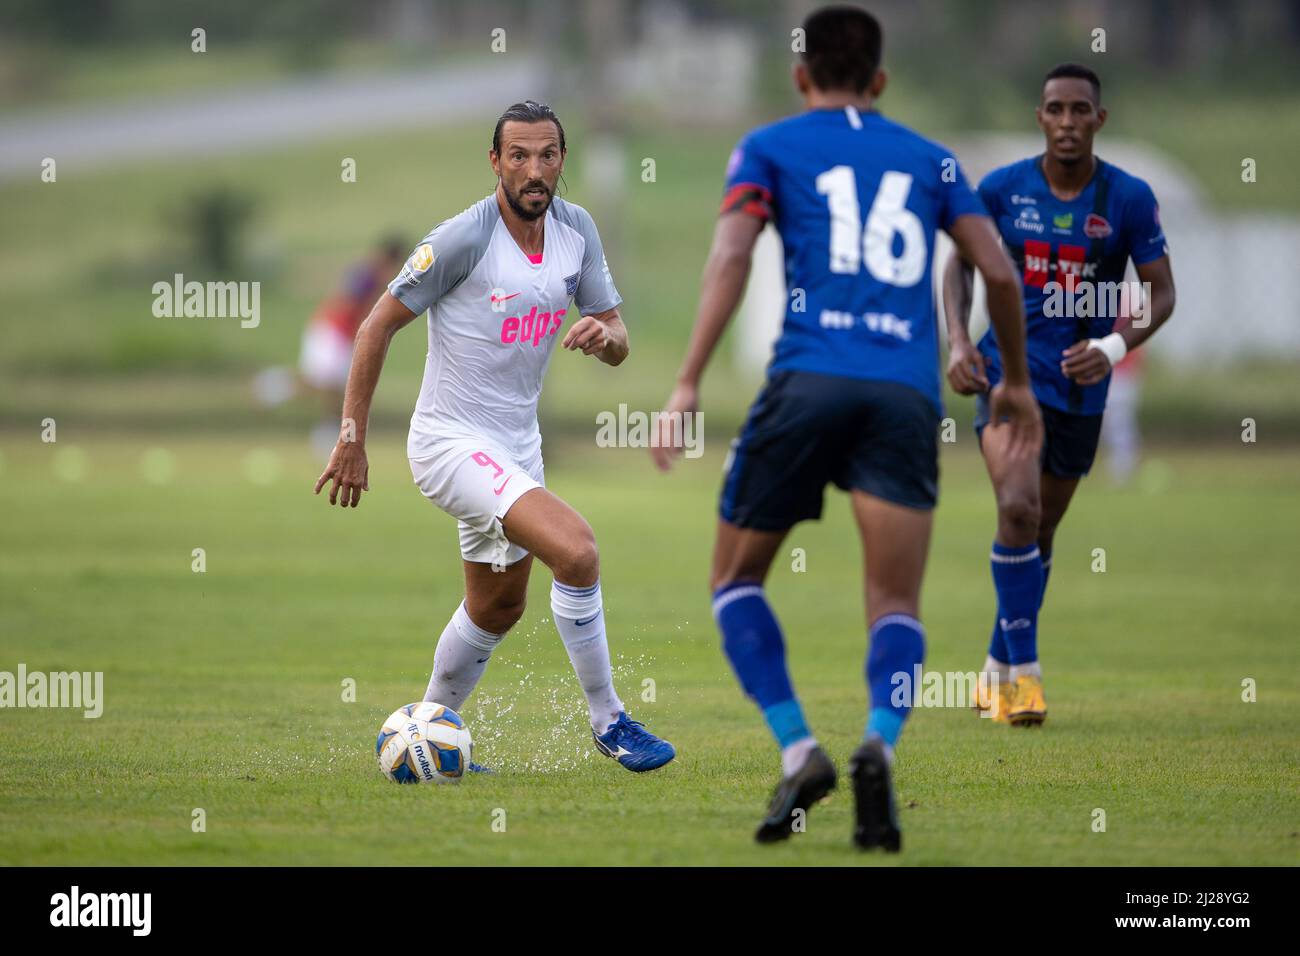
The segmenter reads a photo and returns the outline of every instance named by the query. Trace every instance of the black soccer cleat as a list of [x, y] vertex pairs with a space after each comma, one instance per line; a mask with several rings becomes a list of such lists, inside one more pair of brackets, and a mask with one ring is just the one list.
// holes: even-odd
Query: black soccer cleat
[[861, 745], [850, 760], [850, 772], [853, 782], [856, 807], [856, 822], [853, 839], [858, 847], [865, 850], [881, 847], [887, 852], [899, 852], [901, 845], [901, 833], [898, 826], [889, 763], [881, 740], [875, 737]]
[[802, 768], [792, 776], [783, 778], [776, 788], [766, 817], [754, 835], [758, 843], [771, 843], [787, 839], [796, 831], [794, 827], [801, 817], [806, 820], [807, 813], [814, 804], [829, 794], [836, 787], [837, 777], [834, 765], [820, 747], [813, 747]]

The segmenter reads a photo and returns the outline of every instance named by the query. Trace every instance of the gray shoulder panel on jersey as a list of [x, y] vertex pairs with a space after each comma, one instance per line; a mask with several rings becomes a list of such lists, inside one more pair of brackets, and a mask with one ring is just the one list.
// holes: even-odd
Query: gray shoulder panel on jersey
[[582, 207], [555, 197], [551, 205], [551, 211], [556, 220], [576, 230], [584, 240], [583, 262], [574, 299], [582, 315], [596, 314], [615, 308], [622, 300], [613, 282], [606, 262], [602, 244], [592, 216]]
[[440, 223], [418, 245], [399, 274], [388, 286], [388, 291], [416, 315], [422, 313], [467, 278], [484, 255], [501, 213], [494, 192], [455, 216]]

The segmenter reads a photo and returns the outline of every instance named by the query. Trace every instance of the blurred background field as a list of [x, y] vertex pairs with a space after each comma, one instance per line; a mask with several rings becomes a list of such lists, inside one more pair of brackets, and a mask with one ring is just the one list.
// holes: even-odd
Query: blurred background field
[[[308, 494], [321, 464], [308, 445], [318, 403], [259, 404], [252, 383], [269, 366], [294, 366], [308, 318], [382, 235], [419, 236], [495, 188], [486, 154], [496, 116], [516, 99], [548, 99], [568, 131], [567, 196], [596, 214], [632, 334], [632, 358], [618, 370], [557, 353], [542, 398], [548, 481], [587, 514], [600, 537], [620, 681], [656, 676], [665, 690], [654, 715], [683, 749], [675, 774], [647, 783], [619, 778], [585, 745], [578, 697], [546, 618], [546, 574], [535, 575], [533, 604], [469, 717], [504, 775], [440, 797], [448, 850], [460, 862], [846, 862], [847, 800], [826, 809], [831, 826], [782, 857], [761, 857], [743, 841], [770, 783], [773, 753], [717, 650], [703, 586], [720, 462], [762, 375], [727, 339], [705, 382], [706, 456], [663, 481], [640, 450], [595, 447], [597, 412], [656, 409], [667, 393], [690, 327], [728, 153], [745, 130], [799, 109], [789, 82], [790, 31], [815, 3], [726, 0], [432, 0], [192, 3], [9, 0], [0, 16], [0, 474], [17, 505], [0, 534], [0, 667], [105, 669], [110, 708], [98, 724], [69, 714], [6, 713], [0, 724], [0, 862], [442, 862], [382, 824], [429, 795], [384, 787], [370, 764], [371, 725], [422, 689], [436, 634], [461, 592], [451, 525], [411, 488], [400, 448], [424, 364], [422, 322], [395, 339], [373, 409], [372, 498], [344, 517]], [[1028, 863], [1295, 863], [1297, 608], [1300, 447], [1300, 1], [881, 0], [890, 83], [880, 109], [979, 163], [999, 137], [1029, 136], [1042, 73], [1064, 59], [1099, 70], [1111, 118], [1097, 145], [1122, 144], [1168, 176], [1172, 262], [1183, 299], [1150, 351], [1140, 410], [1145, 458], [1127, 486], [1115, 488], [1099, 466], [1062, 530], [1047, 617], [1059, 704], [1044, 736], [1015, 742], [962, 711], [919, 715], [899, 777], [919, 863], [995, 863], [1013, 833]], [[836, 499], [824, 523], [799, 529], [811, 573], [775, 575], [772, 590], [792, 637], [795, 674], [838, 757], [848, 754], [862, 717], [859, 553]], [[992, 613], [985, 556], [994, 506], [968, 427], [972, 403], [947, 395], [958, 440], [943, 446], [944, 482], [924, 606], [935, 667], [976, 668]], [[260, 321], [154, 317], [152, 285], [185, 279], [261, 282]], [[628, 806], [625, 832], [583, 830], [570, 811], [650, 792]], [[519, 811], [524, 840], [493, 843], [479, 817], [502, 800]], [[188, 813], [201, 799], [226, 817], [205, 843], [190, 840]], [[1086, 828], [1098, 802], [1118, 810], [1117, 838], [1101, 844]], [[342, 676], [364, 688], [356, 708], [337, 704]], [[1093, 546], [1111, 550], [1111, 572], [1088, 573]], [[1257, 708], [1238, 700], [1243, 677], [1260, 680]], [[191, 548], [208, 547], [210, 571], [190, 574]], [[1240, 440], [1245, 418], [1257, 422], [1257, 443]], [[57, 443], [41, 442], [44, 420], [57, 422]], [[1106, 29], [1107, 52], [1092, 52], [1094, 29]], [[205, 29], [206, 53], [191, 51], [194, 28]]]
[[[274, 430], [311, 423], [315, 404], [261, 409], [249, 384], [259, 368], [296, 361], [299, 337], [313, 310], [383, 233], [417, 237], [494, 188], [485, 153], [495, 117], [508, 102], [531, 95], [550, 99], [569, 129], [568, 196], [597, 213], [633, 333], [634, 359], [613, 378], [598, 367], [566, 367], [548, 381], [544, 410], [548, 430], [590, 431], [594, 410], [617, 400], [648, 411], [663, 399], [690, 323], [727, 153], [745, 129], [798, 108], [788, 80], [790, 30], [809, 3], [543, 3], [229, 4], [211, 7], [100, 0], [76, 15], [41, 3], [10, 4], [0, 48], [0, 198], [0, 428], [33, 429], [45, 416], [86, 429]], [[1034, 134], [1032, 110], [1042, 72], [1060, 59], [1084, 60], [1102, 72], [1111, 119], [1099, 142], [1140, 143], [1185, 178], [1207, 214], [1283, 226], [1262, 286], [1245, 262], [1218, 325], [1191, 324], [1196, 300], [1184, 296], [1173, 323], [1154, 342], [1142, 409], [1148, 440], [1238, 441], [1244, 417], [1259, 421], [1261, 440], [1300, 440], [1300, 293], [1288, 264], [1300, 257], [1300, 188], [1292, 168], [1300, 147], [1299, 8], [1296, 3], [964, 3], [880, 3], [892, 80], [880, 108], [928, 135], [957, 146], [996, 133]], [[248, 330], [229, 319], [155, 318], [151, 285], [180, 271], [188, 278], [261, 282], [261, 322]], [[398, 339], [375, 406], [376, 427], [404, 428], [422, 367], [421, 332], [415, 328]], [[723, 360], [714, 368], [706, 394], [709, 428], [719, 435], [733, 430], [759, 372]], [[278, 96], [316, 96], [326, 116], [305, 118], [309, 128], [232, 130]], [[1196, 230], [1169, 229], [1180, 292], [1217, 263], [1187, 255], [1216, 220], [1197, 219]], [[404, 92], [390, 123], [376, 116], [373, 98], [386, 81]], [[42, 143], [58, 143], [56, 182], [41, 181]], [[215, 139], [187, 147], [185, 117]], [[194, 25], [206, 28], [206, 53], [189, 49]], [[1257, 161], [1257, 182], [1242, 183], [1242, 157]], [[1106, 29], [1107, 53], [1090, 52], [1096, 27]], [[126, 125], [136, 142], [113, 143], [110, 129]], [[356, 182], [342, 182], [340, 163], [356, 160]], [[505, 29], [505, 52], [490, 52], [495, 29]], [[964, 422], [970, 403], [955, 401], [952, 414]], [[643, 181], [645, 159], [654, 159], [654, 182]]]

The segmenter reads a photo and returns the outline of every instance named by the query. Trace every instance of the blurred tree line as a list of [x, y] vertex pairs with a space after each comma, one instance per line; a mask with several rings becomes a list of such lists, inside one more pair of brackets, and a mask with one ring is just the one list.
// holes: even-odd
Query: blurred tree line
[[[886, 27], [886, 65], [912, 89], [930, 91], [947, 125], [970, 128], [999, 126], [1010, 106], [1037, 92], [1045, 66], [1065, 60], [1100, 63], [1104, 81], [1118, 89], [1173, 88], [1186, 95], [1293, 94], [1300, 88], [1300, 0], [864, 0]], [[291, 70], [330, 67], [342, 43], [366, 39], [427, 56], [457, 50], [484, 52], [492, 29], [507, 27], [512, 47], [591, 59], [585, 46], [587, 0], [220, 0], [85, 0], [52, 3], [47, 0], [6, 0], [0, 7], [0, 61], [28, 45], [53, 52], [188, 46], [191, 29], [202, 25], [212, 44], [270, 47]], [[789, 100], [790, 32], [821, 0], [599, 0], [627, 30], [621, 40], [635, 45], [656, 17], [685, 16], [700, 24], [736, 26], [758, 39], [764, 61], [759, 99], [768, 110]], [[1093, 60], [1093, 30], [1105, 28], [1105, 61]]]
[[[1120, 57], [1155, 55], [1160, 66], [1171, 67], [1252, 60], [1252, 54], [1294, 56], [1300, 49], [1300, 0], [969, 0], [868, 0], [863, 4], [896, 29], [893, 35], [900, 47], [962, 40], [996, 58], [1013, 57], [1038, 41], [1045, 25], [1121, 25], [1113, 51]], [[234, 41], [265, 41], [288, 44], [392, 33], [394, 24], [423, 20], [439, 33], [481, 29], [485, 25], [538, 27], [537, 9], [550, 19], [579, 14], [582, 0], [377, 0], [367, 3], [345, 0], [83, 0], [55, 3], [46, 0], [7, 0], [0, 8], [0, 27], [11, 40], [45, 41], [76, 46], [129, 43], [169, 43], [198, 25]], [[747, 21], [774, 28], [776, 35], [788, 35], [788, 26], [821, 4], [816, 0], [623, 0], [631, 13], [640, 15], [657, 7], [685, 9], [701, 20]]]

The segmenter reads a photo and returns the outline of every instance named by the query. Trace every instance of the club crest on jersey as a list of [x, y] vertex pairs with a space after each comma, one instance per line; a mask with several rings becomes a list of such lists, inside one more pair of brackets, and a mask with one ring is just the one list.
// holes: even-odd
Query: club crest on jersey
[[566, 295], [570, 298], [574, 296], [578, 287], [579, 273], [575, 273], [565, 278]]
[[1107, 219], [1095, 213], [1090, 213], [1085, 221], [1084, 228], [1084, 234], [1090, 238], [1105, 238], [1111, 235], [1113, 231], [1112, 227]]

